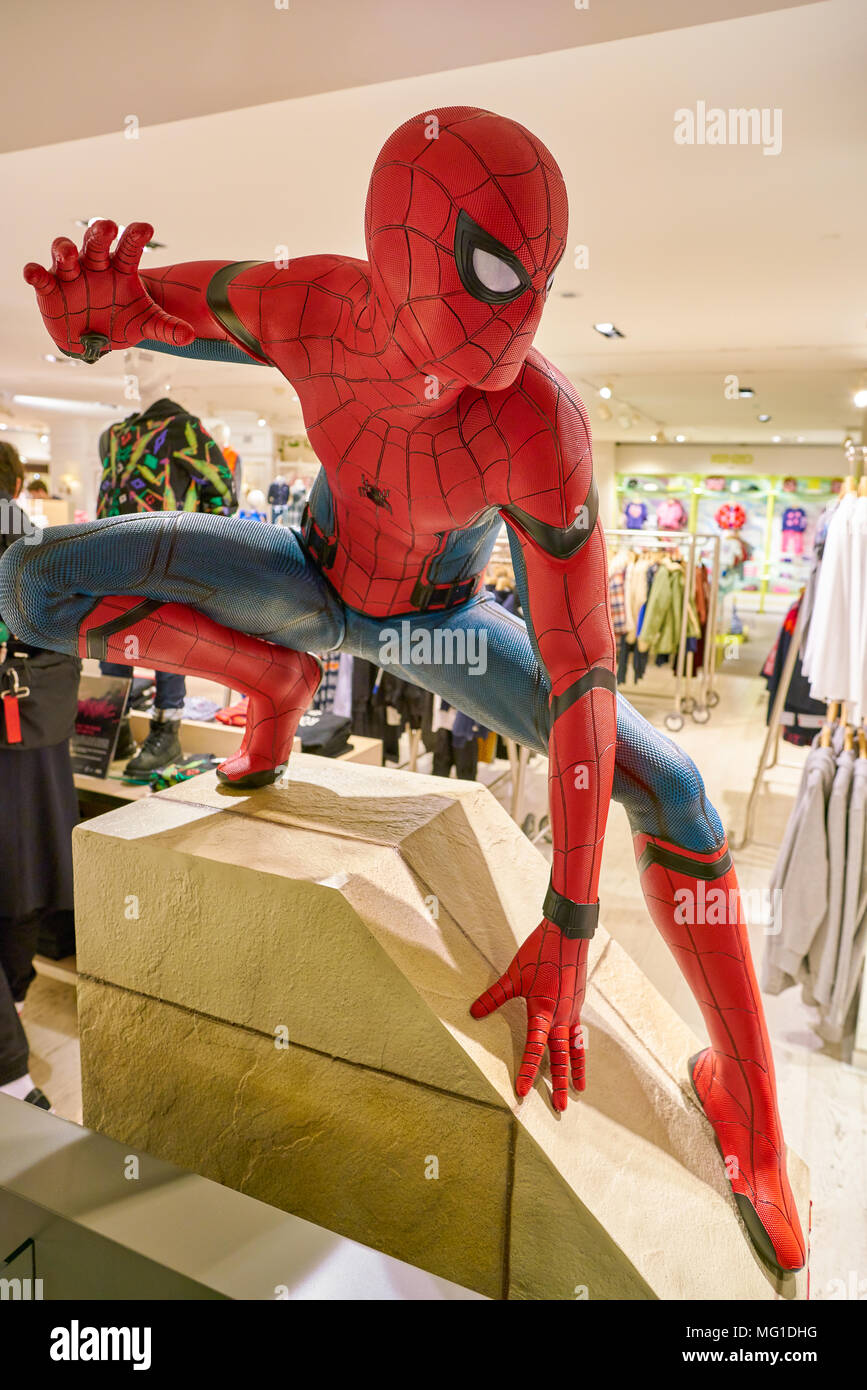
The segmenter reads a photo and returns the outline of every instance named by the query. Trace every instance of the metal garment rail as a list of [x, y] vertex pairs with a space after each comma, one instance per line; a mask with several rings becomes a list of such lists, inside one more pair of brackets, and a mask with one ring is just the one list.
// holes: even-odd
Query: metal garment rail
[[[643, 548], [686, 550], [687, 554], [683, 609], [675, 669], [675, 684], [673, 708], [665, 717], [666, 727], [675, 732], [683, 727], [685, 713], [689, 713], [697, 723], [707, 723], [712, 708], [719, 702], [719, 695], [714, 689], [717, 618], [721, 561], [721, 536], [715, 533], [683, 533], [622, 529], [605, 530], [606, 539], [626, 540], [630, 549], [639, 550]], [[685, 683], [693, 678], [687, 676], [688, 608], [694, 588], [697, 553], [711, 547], [713, 551], [711, 566], [711, 588], [704, 644], [704, 657], [701, 669], [696, 675], [698, 682], [698, 696], [684, 695]], [[669, 699], [670, 695], [642, 690], [636, 686], [625, 689], [624, 693], [648, 699]]]

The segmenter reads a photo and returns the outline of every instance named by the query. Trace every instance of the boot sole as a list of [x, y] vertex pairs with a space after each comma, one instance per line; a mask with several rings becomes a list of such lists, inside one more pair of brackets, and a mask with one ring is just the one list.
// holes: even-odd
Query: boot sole
[[218, 768], [216, 772], [217, 778], [221, 783], [229, 787], [239, 789], [255, 789], [273, 784], [283, 773], [286, 769], [286, 763], [276, 768], [250, 774], [237, 778], [232, 778], [225, 774]]
[[[771, 1240], [753, 1205], [745, 1195], [737, 1193], [731, 1190], [739, 1212], [752, 1242], [763, 1263], [775, 1274], [779, 1277], [796, 1274], [804, 1268], [805, 1264], [787, 1269], [780, 1265]], [[694, 1075], [696, 1065], [707, 1049], [703, 1049], [690, 1058], [688, 1065], [691, 1084], [698, 1103], [709, 1124], [711, 1123], [704, 1109], [704, 1104], [698, 1091]], [[711, 1124], [714, 1140], [718, 1151], [725, 1164], [725, 1158], [719, 1138]]]

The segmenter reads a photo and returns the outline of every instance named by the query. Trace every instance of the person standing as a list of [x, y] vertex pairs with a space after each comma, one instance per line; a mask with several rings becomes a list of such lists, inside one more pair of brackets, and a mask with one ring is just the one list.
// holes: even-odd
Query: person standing
[[[50, 1102], [29, 1074], [29, 1047], [19, 1014], [34, 974], [33, 961], [42, 924], [58, 926], [65, 917], [71, 935], [73, 902], [71, 835], [79, 816], [68, 743], [76, 717], [80, 663], [76, 658], [46, 651], [20, 640], [7, 627], [0, 612], [0, 688], [4, 696], [0, 718], [0, 781], [4, 810], [0, 816], [0, 1091], [49, 1110]], [[0, 555], [19, 537], [38, 545], [41, 535], [15, 501], [24, 486], [24, 471], [16, 449], [0, 440]]]
[[[234, 473], [219, 447], [199, 419], [168, 398], [163, 398], [109, 427], [100, 438], [101, 473], [96, 516], [100, 518], [150, 511], [198, 511], [227, 516], [237, 510]], [[154, 703], [149, 733], [138, 752], [127, 762], [124, 772], [126, 779], [148, 781], [151, 773], [183, 756], [179, 735], [186, 690], [184, 676], [157, 671]], [[123, 759], [135, 750], [127, 715], [120, 727], [116, 756]], [[111, 662], [100, 663], [102, 675], [131, 676], [131, 667]]]

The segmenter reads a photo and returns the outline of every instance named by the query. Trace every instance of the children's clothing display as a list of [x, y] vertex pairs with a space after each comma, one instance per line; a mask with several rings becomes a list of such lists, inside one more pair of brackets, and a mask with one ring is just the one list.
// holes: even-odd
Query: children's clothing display
[[625, 526], [629, 529], [643, 529], [648, 516], [648, 508], [644, 502], [636, 501], [630, 501], [625, 505], [623, 516]]
[[747, 517], [744, 508], [737, 503], [725, 503], [717, 511], [714, 518], [717, 525], [722, 531], [738, 531], [746, 525]]
[[782, 517], [781, 545], [783, 554], [802, 555], [804, 550], [804, 535], [807, 525], [807, 515], [804, 509], [800, 507], [792, 507], [785, 510]]
[[656, 517], [658, 529], [676, 531], [685, 529], [688, 519], [686, 510], [678, 498], [667, 498], [659, 504]]
[[[675, 658], [679, 648], [682, 624], [686, 566], [679, 554], [664, 550], [641, 553], [625, 548], [614, 553], [609, 564], [609, 596], [614, 632], [618, 639], [618, 683], [626, 681], [630, 661], [636, 683], [644, 676], [649, 658], [662, 665]], [[696, 645], [703, 635], [709, 615], [710, 581], [705, 565], [700, 563], [695, 566], [695, 586], [688, 605], [687, 638]], [[694, 646], [697, 666], [700, 655]]]

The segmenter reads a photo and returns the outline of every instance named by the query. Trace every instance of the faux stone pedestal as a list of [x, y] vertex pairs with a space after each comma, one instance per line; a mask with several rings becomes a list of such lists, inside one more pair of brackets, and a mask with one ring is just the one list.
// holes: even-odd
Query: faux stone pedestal
[[[482, 786], [295, 755], [283, 784], [251, 793], [225, 791], [206, 775], [83, 824], [74, 834], [84, 1120], [90, 1127], [495, 1298], [763, 1298], [804, 1296], [804, 1275], [775, 1283], [754, 1254], [737, 1213], [711, 1131], [691, 1092], [686, 1061], [701, 1045], [603, 928], [593, 941], [586, 1006], [588, 1089], [559, 1116], [551, 1109], [547, 1074], [520, 1104], [512, 1088], [523, 1048], [525, 1008], [518, 1000], [478, 1023], [469, 1016], [470, 1002], [506, 968], [516, 947], [537, 924], [549, 870], [540, 855]], [[807, 1229], [807, 1171], [790, 1153], [790, 1176]]]

